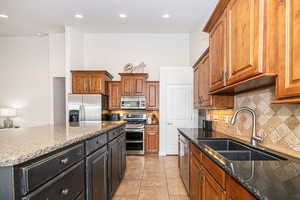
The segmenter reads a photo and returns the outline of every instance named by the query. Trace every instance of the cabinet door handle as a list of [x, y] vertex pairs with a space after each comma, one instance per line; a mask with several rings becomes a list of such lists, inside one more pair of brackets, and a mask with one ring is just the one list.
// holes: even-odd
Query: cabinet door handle
[[65, 165], [68, 164], [69, 160], [68, 158], [67, 158], [62, 159], [60, 162], [62, 162], [60, 163]]
[[223, 82], [224, 79], [224, 73], [223, 69], [220, 73], [220, 77]]
[[198, 175], [199, 177], [199, 183], [202, 184], [203, 184], [203, 173], [201, 172], [200, 171]]
[[69, 193], [69, 189], [63, 189], [61, 192], [62, 195], [67, 196]]

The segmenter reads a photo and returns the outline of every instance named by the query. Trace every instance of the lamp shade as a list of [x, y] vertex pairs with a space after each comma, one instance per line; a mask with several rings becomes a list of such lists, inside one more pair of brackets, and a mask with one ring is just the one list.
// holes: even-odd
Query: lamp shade
[[0, 117], [13, 117], [17, 116], [16, 109], [12, 108], [0, 108]]

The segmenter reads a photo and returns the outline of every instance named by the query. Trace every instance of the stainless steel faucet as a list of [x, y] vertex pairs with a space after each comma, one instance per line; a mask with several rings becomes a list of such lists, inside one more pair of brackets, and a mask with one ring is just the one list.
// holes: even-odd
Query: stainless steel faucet
[[238, 109], [237, 109], [234, 114], [232, 118], [230, 123], [233, 125], [235, 124], [237, 116], [238, 113], [242, 111], [247, 111], [251, 113], [252, 117], [252, 125], [253, 123], [252, 131], [251, 144], [255, 147], [257, 142], [262, 142], [263, 140], [263, 138], [259, 136], [256, 135], [256, 115], [254, 110], [248, 107], [242, 107]]

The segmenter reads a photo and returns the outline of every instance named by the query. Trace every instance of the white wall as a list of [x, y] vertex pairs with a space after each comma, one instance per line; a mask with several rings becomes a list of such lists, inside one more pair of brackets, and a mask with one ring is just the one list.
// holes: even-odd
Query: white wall
[[145, 71], [149, 73], [149, 80], [159, 80], [159, 69], [163, 66], [189, 66], [189, 34], [84, 34], [84, 62], [85, 67], [88, 67], [108, 70], [114, 76], [114, 80], [118, 80], [120, 78], [118, 73], [123, 72], [123, 66], [128, 63], [132, 63], [136, 65], [143, 61], [147, 66]]
[[65, 34], [63, 33], [52, 33], [54, 34], [49, 34], [49, 60], [50, 72], [51, 76], [56, 77], [64, 77], [65, 75]]
[[71, 66], [84, 66], [84, 34], [72, 28], [70, 28], [70, 33], [69, 31], [70, 37], [70, 58], [70, 62]]
[[0, 107], [16, 107], [19, 117], [19, 124], [22, 126], [33, 126], [45, 124], [49, 124], [51, 120], [50, 92], [49, 69], [49, 37], [1, 37], [0, 42]]
[[204, 51], [208, 48], [209, 44], [209, 35], [206, 33], [202, 32], [202, 29], [200, 25], [199, 28], [190, 33], [190, 64], [192, 67]]

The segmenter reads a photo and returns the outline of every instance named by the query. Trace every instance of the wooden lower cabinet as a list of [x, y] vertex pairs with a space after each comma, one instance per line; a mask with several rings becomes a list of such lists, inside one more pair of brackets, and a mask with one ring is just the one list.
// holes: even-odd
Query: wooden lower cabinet
[[145, 128], [145, 145], [146, 145], [145, 149], [146, 153], [158, 153], [159, 151], [159, 125], [146, 125]]
[[203, 200], [225, 200], [226, 194], [224, 190], [206, 170], [204, 170], [203, 183]]
[[202, 153], [195, 145], [191, 144], [190, 161], [190, 193], [189, 191], [190, 200], [255, 200], [256, 198], [250, 193], [246, 189], [227, 174], [212, 160]]
[[193, 156], [192, 155], [190, 162], [190, 174], [193, 176], [190, 176], [190, 200], [202, 200], [203, 192], [203, 169], [199, 163], [199, 161]]
[[107, 178], [107, 150], [106, 146], [87, 157], [86, 164], [86, 182], [88, 186], [87, 189], [87, 200], [107, 200], [107, 183], [108, 185]]
[[255, 200], [256, 198], [251, 194], [242, 186], [238, 183], [232, 178], [228, 175], [227, 178], [227, 199], [225, 200]]

